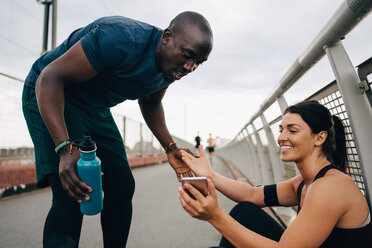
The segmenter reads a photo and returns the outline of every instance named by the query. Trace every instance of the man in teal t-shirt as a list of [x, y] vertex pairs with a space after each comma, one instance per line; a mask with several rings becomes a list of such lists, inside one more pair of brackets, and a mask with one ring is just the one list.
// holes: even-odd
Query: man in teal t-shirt
[[162, 99], [169, 85], [196, 69], [201, 63], [207, 60], [213, 44], [213, 35], [208, 21], [198, 13], [187, 11], [176, 16], [165, 31], [151, 25], [124, 17], [116, 16], [101, 18], [84, 27], [73, 32], [61, 45], [39, 58], [34, 64], [26, 79], [22, 98], [24, 114], [35, 149], [38, 186], [43, 187], [50, 185], [53, 193], [53, 203], [45, 223], [43, 241], [44, 247], [78, 247], [82, 221], [79, 205], [81, 198], [89, 199], [87, 193], [92, 189], [79, 179], [76, 173], [76, 163], [80, 155], [77, 149], [71, 145], [74, 140], [79, 140], [88, 132], [97, 144], [97, 155], [102, 161], [104, 201], [104, 208], [101, 214], [102, 229], [105, 247], [125, 247], [130, 226], [132, 211], [131, 201], [134, 190], [134, 180], [128, 164], [122, 139], [110, 112], [110, 107], [129, 99], [138, 99], [142, 114], [148, 126], [165, 150], [170, 164], [175, 171], [178, 179], [183, 175], [190, 175], [190, 170], [180, 159], [180, 152], [167, 129], [162, 104]]

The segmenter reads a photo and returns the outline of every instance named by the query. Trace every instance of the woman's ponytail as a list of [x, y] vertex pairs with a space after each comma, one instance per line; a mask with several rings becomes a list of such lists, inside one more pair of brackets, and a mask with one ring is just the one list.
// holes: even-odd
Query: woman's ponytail
[[333, 115], [333, 121], [334, 137], [334, 141], [332, 142], [335, 146], [332, 153], [332, 163], [339, 166], [344, 172], [346, 165], [347, 161], [346, 146], [345, 129], [343, 124], [339, 117]]

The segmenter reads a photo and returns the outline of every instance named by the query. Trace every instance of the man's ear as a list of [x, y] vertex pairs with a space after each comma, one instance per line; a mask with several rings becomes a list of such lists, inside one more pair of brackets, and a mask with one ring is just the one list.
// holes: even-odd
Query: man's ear
[[326, 131], [322, 131], [318, 133], [315, 141], [315, 145], [319, 146], [323, 144], [326, 140], [328, 136], [328, 133]]
[[169, 41], [171, 38], [173, 34], [171, 30], [169, 29], [165, 29], [163, 33], [162, 39], [163, 45], [166, 45]]

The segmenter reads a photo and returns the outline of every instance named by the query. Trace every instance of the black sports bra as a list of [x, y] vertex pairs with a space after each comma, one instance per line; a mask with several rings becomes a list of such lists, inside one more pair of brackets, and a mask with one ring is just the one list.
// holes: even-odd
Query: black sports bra
[[[341, 171], [341, 168], [335, 165], [331, 164], [329, 164], [321, 169], [317, 174], [314, 179], [313, 182], [320, 178], [324, 176], [328, 170], [333, 169], [337, 169]], [[297, 214], [299, 213], [301, 209], [300, 205], [301, 199], [302, 190], [304, 185], [304, 179], [299, 185], [297, 191], [298, 203], [299, 201], [298, 207]]]
[[[339, 248], [344, 247], [367, 247], [372, 244], [372, 221], [368, 221], [370, 222], [366, 225], [358, 228], [340, 228], [334, 227], [334, 228], [328, 237], [320, 247], [321, 248], [331, 248], [335, 247]], [[333, 169], [337, 169], [341, 171], [340, 167], [330, 164], [321, 169], [314, 178], [313, 182], [319, 178], [324, 176], [328, 170]], [[299, 201], [297, 215], [301, 209], [300, 205], [301, 197], [302, 190], [304, 185], [304, 181], [302, 181], [298, 187], [297, 192], [298, 199]]]

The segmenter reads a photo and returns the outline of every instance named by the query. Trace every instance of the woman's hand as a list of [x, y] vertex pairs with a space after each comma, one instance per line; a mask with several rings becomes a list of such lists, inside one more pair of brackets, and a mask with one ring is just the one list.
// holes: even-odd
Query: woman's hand
[[213, 174], [209, 161], [205, 153], [204, 149], [202, 145], [200, 145], [198, 149], [200, 156], [201, 157], [196, 157], [184, 151], [181, 151], [182, 159], [182, 160], [193, 172], [196, 176], [205, 176], [209, 178], [211, 178]]
[[[181, 187], [179, 188], [180, 196], [180, 202], [185, 211], [195, 218], [208, 221], [218, 218], [223, 210], [219, 207], [217, 199], [217, 195], [216, 190], [211, 180], [208, 178], [208, 188], [209, 194], [205, 197], [195, 188], [191, 184], [186, 183]], [[195, 199], [192, 198], [188, 193], [188, 192], [193, 195]]]
[[192, 156], [196, 156], [195, 155], [191, 155], [192, 154], [190, 150], [188, 149], [182, 149], [174, 148], [167, 152], [168, 160], [169, 163], [175, 171], [177, 178], [177, 179], [180, 183], [182, 177], [192, 177], [193, 175], [188, 166], [183, 162], [182, 157], [182, 153], [190, 154], [188, 155]]

